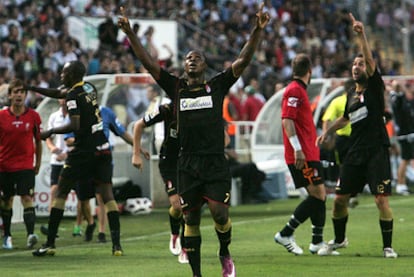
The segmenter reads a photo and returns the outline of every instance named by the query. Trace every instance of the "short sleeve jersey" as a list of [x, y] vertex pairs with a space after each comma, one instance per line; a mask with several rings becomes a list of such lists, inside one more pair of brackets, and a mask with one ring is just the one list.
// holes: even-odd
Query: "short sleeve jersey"
[[224, 137], [223, 116], [223, 101], [230, 88], [237, 80], [234, 76], [231, 68], [219, 73], [211, 79], [201, 84], [192, 85], [188, 85], [185, 79], [176, 77], [163, 70], [161, 72], [158, 83], [172, 100], [177, 111], [177, 121], [180, 146], [180, 152], [184, 155], [190, 154], [203, 155], [219, 154], [224, 155]]
[[109, 131], [113, 132], [116, 136], [121, 136], [126, 132], [125, 128], [118, 119], [113, 111], [107, 107], [100, 106], [100, 110], [104, 126], [104, 132], [106, 137], [109, 138]]
[[350, 145], [349, 152], [359, 151], [369, 149], [376, 149], [382, 146], [389, 146], [390, 144], [385, 125], [384, 116], [385, 105], [384, 94], [385, 86], [380, 74], [377, 69], [376, 69], [373, 75], [368, 78], [366, 88], [362, 93], [358, 93], [354, 90], [348, 93], [347, 100], [346, 109], [344, 113], [344, 117], [350, 120], [352, 131], [350, 137]]
[[[282, 100], [282, 108], [281, 115], [282, 119], [290, 119], [294, 121], [296, 133], [307, 161], [320, 161], [320, 153], [319, 148], [315, 145], [316, 137], [316, 128], [313, 121], [313, 116], [306, 89], [306, 84], [295, 78], [286, 88]], [[287, 164], [292, 164], [295, 162], [294, 151], [283, 128], [283, 138], [285, 150], [285, 160]]]
[[12, 172], [24, 170], [33, 170], [34, 166], [35, 146], [34, 141], [40, 141], [40, 129], [41, 119], [38, 113], [34, 110], [27, 107], [25, 112], [19, 116], [14, 115], [8, 107], [0, 111], [0, 172]]
[[68, 93], [66, 99], [66, 103], [68, 110], [70, 116], [76, 115], [80, 116], [80, 129], [74, 132], [75, 142], [73, 151], [88, 152], [94, 152], [102, 150], [109, 150], [109, 143], [103, 131], [103, 122], [97, 101], [97, 95], [95, 87], [91, 84], [86, 82], [81, 82], [72, 87]]
[[178, 144], [178, 139], [176, 122], [175, 117], [173, 113], [173, 106], [171, 102], [169, 105], [162, 105], [158, 108], [156, 113], [148, 114], [144, 116], [144, 123], [147, 128], [157, 123], [164, 121], [164, 133], [169, 135], [164, 136], [164, 139], [162, 144], [160, 153], [159, 158], [160, 158], [160, 162], [174, 167], [176, 166], [179, 149]]

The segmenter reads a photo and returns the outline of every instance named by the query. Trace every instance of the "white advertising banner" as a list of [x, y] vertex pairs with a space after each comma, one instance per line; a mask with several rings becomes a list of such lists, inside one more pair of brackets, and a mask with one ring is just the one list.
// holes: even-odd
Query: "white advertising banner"
[[[35, 191], [34, 196], [34, 204], [36, 215], [40, 217], [45, 216], [49, 216], [50, 194], [50, 165], [42, 166], [39, 173], [40, 179], [36, 179]], [[77, 210], [77, 202], [76, 192], [72, 190], [69, 194], [66, 200], [65, 207], [64, 216], [76, 216]], [[94, 215], [95, 213], [95, 198], [90, 200], [91, 206], [91, 210]]]

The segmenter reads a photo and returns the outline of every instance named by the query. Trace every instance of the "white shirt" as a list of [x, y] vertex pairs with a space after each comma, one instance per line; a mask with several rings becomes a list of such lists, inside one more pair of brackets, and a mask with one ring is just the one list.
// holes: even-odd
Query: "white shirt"
[[[48, 129], [59, 127], [64, 125], [68, 123], [70, 119], [68, 114], [65, 116], [63, 115], [62, 108], [59, 108], [59, 110], [51, 114], [48, 121]], [[53, 139], [55, 146], [62, 150], [62, 152], [67, 152], [68, 148], [65, 142], [63, 134], [56, 134], [50, 139]], [[57, 161], [57, 154], [52, 153], [50, 163], [54, 165], [63, 165], [65, 161]]]

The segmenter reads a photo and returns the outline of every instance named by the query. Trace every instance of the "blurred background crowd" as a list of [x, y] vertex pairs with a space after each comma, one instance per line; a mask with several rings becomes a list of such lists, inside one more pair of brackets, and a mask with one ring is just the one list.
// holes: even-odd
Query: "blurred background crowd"
[[[178, 24], [177, 54], [167, 45], [163, 46], [170, 52], [171, 57], [159, 61], [163, 66], [180, 74], [183, 55], [190, 49], [202, 49], [207, 56], [210, 75], [221, 70], [236, 57], [248, 37], [254, 23], [259, 1], [249, 0], [167, 0], [163, 1], [147, 0], [1, 0], [0, 8], [0, 88], [14, 77], [21, 78], [33, 85], [47, 87], [58, 87], [60, 70], [65, 62], [76, 59], [83, 61], [88, 69], [88, 74], [131, 72], [141, 72], [142, 68], [129, 47], [128, 41], [117, 40], [120, 31], [116, 25], [119, 6], [124, 6], [128, 17], [139, 19], [175, 20]], [[411, 35], [409, 26], [414, 22], [414, 5], [409, 1], [364, 0], [360, 1], [344, 0], [340, 1], [326, 0], [265, 0], [265, 10], [271, 14], [271, 22], [267, 27], [262, 41], [252, 64], [243, 76], [238, 88], [242, 94], [248, 85], [264, 102], [291, 77], [290, 60], [299, 52], [309, 53], [313, 60], [313, 77], [348, 77], [350, 72], [349, 66], [356, 52], [348, 14], [352, 13], [366, 24], [375, 57], [384, 75], [411, 74], [410, 68], [405, 65], [412, 48], [410, 40]], [[82, 48], [77, 38], [68, 34], [68, 16], [107, 18], [98, 26], [99, 46], [97, 50]], [[157, 31], [151, 28], [142, 29], [137, 22], [134, 29], [154, 58], [158, 59], [158, 50], [152, 42], [152, 34]], [[29, 95], [27, 104], [35, 108], [41, 99], [39, 95]]]

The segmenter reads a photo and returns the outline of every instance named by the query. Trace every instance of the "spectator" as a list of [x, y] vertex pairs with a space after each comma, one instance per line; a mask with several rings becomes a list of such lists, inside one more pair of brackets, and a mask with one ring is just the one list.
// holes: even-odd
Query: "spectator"
[[248, 121], [255, 121], [258, 114], [263, 106], [263, 102], [258, 99], [255, 95], [256, 91], [254, 87], [252, 86], [247, 86], [244, 90], [247, 96], [247, 97], [243, 104], [244, 116], [243, 120]]
[[396, 193], [402, 195], [410, 195], [406, 180], [406, 172], [411, 160], [414, 159], [414, 138], [413, 140], [414, 132], [414, 91], [410, 88], [404, 90], [401, 84], [396, 80], [392, 81], [391, 102], [393, 114], [395, 122], [395, 128], [397, 132], [397, 137], [400, 148], [401, 158], [398, 169], [397, 176]]
[[113, 53], [117, 50], [118, 46], [117, 35], [118, 37], [118, 27], [114, 23], [111, 16], [106, 16], [106, 20], [99, 25], [98, 28], [98, 33], [100, 45], [99, 46], [99, 50], [102, 51], [108, 51], [112, 53]]
[[10, 106], [0, 111], [0, 185], [3, 204], [2, 202], [1, 213], [4, 226], [3, 249], [13, 249], [11, 229], [11, 223], [13, 212], [13, 200], [15, 195], [19, 195], [24, 209], [24, 214], [23, 218], [27, 233], [27, 248], [31, 248], [37, 243], [38, 238], [34, 231], [36, 218], [33, 203], [33, 197], [35, 182], [35, 176], [39, 171], [42, 154], [42, 143], [40, 137], [40, 129], [41, 119], [38, 113], [32, 109], [25, 107], [24, 103], [27, 96], [27, 91], [22, 80], [18, 79], [13, 79], [10, 84], [8, 90], [8, 97], [10, 101]]

